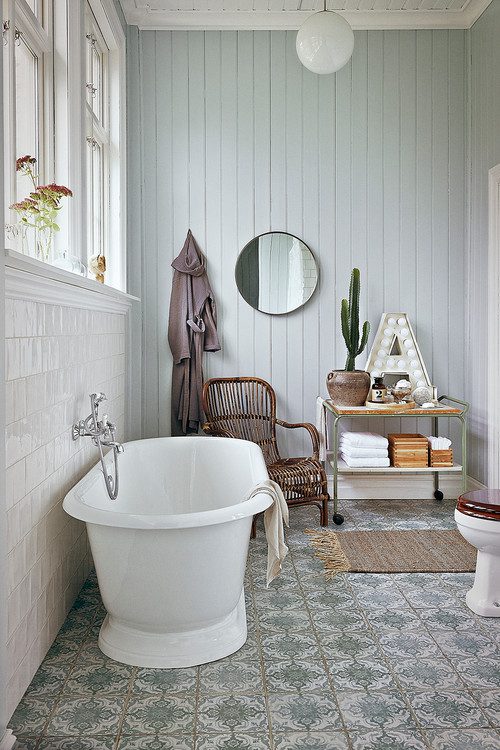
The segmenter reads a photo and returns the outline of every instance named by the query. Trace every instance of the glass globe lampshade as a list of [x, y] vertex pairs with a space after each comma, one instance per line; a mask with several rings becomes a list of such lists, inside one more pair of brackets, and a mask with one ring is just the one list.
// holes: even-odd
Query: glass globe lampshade
[[296, 48], [299, 59], [306, 68], [317, 74], [329, 74], [337, 71], [347, 63], [352, 55], [354, 44], [354, 34], [348, 22], [340, 15], [331, 11], [324, 10], [316, 13], [308, 18], [299, 29], [296, 40]]

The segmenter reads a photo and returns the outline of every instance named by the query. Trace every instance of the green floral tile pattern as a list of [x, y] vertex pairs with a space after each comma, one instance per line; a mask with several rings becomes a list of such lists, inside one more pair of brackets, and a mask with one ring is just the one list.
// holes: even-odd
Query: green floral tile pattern
[[352, 750], [427, 750], [427, 746], [422, 735], [414, 730], [409, 732], [404, 730], [399, 731], [373, 731], [362, 733], [355, 732], [351, 734]]
[[134, 733], [147, 734], [162, 733], [166, 734], [192, 731], [194, 722], [195, 704], [194, 698], [186, 697], [155, 695], [148, 695], [143, 698], [132, 697], [129, 702], [122, 729], [123, 733]]
[[270, 750], [269, 738], [265, 732], [256, 734], [244, 733], [238, 733], [234, 734], [213, 735], [201, 735], [197, 738], [196, 743], [195, 750]]
[[347, 737], [344, 733], [337, 731], [331, 731], [327, 732], [317, 732], [289, 733], [275, 736], [275, 750], [348, 750], [348, 744]]
[[347, 692], [338, 694], [338, 699], [342, 715], [348, 728], [375, 728], [387, 730], [412, 727], [414, 722], [407, 704], [396, 690], [387, 689], [383, 692]]
[[170, 735], [164, 735], [142, 736], [142, 737], [123, 735], [120, 739], [118, 746], [118, 750], [194, 750], [194, 741], [191, 735], [176, 736]]
[[[480, 618], [469, 610], [464, 599], [475, 578], [470, 574], [340, 574], [329, 582], [302, 529], [317, 526], [317, 511], [310, 508], [294, 508], [287, 537], [290, 551], [282, 576], [268, 590], [264, 586], [267, 549], [260, 519], [257, 540], [251, 540], [245, 582], [249, 639], [238, 652], [215, 663], [178, 670], [144, 669], [124, 666], [104, 656], [96, 644], [104, 614], [95, 574], [89, 577], [46, 658], [10, 722], [20, 740], [16, 749], [48, 750], [424, 750], [500, 750], [500, 619]], [[405, 501], [345, 501], [342, 510], [347, 522], [336, 531], [366, 528], [454, 528], [452, 501], [409, 503]]]
[[200, 732], [211, 733], [233, 731], [248, 732], [267, 729], [267, 717], [264, 697], [230, 695], [232, 696], [219, 696], [200, 699], [198, 710], [198, 728]]
[[500, 750], [500, 736], [497, 732], [490, 730], [446, 730], [448, 731], [431, 732], [426, 735], [431, 750]]
[[331, 696], [327, 694], [309, 694], [305, 695], [270, 695], [269, 703], [273, 728], [275, 732], [290, 730], [298, 731], [303, 730], [324, 730], [341, 728], [341, 722], [337, 706]]
[[75, 736], [93, 734], [110, 734], [117, 731], [124, 704], [124, 700], [120, 698], [107, 698], [94, 696], [90, 698], [84, 697], [69, 697], [57, 705], [48, 726], [48, 733], [55, 736]]
[[461, 728], [488, 727], [488, 723], [477, 703], [473, 698], [463, 692], [457, 693], [440, 691], [422, 693], [408, 694], [409, 699], [418, 721], [422, 727], [435, 728]]

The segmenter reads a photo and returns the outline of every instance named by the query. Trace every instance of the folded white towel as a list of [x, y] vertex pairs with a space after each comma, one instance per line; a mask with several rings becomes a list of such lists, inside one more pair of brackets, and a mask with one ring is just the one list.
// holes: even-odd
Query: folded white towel
[[428, 440], [433, 450], [445, 450], [449, 449], [452, 443], [450, 439], [443, 437], [429, 436]]
[[316, 425], [319, 435], [319, 461], [326, 461], [327, 456], [328, 444], [327, 419], [327, 411], [322, 397], [318, 396], [316, 402]]
[[266, 584], [267, 588], [270, 582], [280, 574], [283, 562], [288, 553], [288, 548], [284, 540], [284, 531], [283, 524], [289, 525], [289, 513], [287, 504], [280, 486], [272, 480], [265, 480], [253, 488], [246, 499], [250, 499], [260, 493], [268, 494], [273, 501], [269, 508], [264, 512], [264, 524], [268, 547]]
[[341, 440], [339, 445], [340, 451], [353, 458], [362, 458], [366, 457], [371, 458], [384, 458], [388, 457], [388, 448], [375, 448], [353, 447], [347, 442]]
[[352, 447], [379, 448], [384, 448], [388, 447], [388, 439], [379, 434], [368, 432], [344, 432], [341, 436], [342, 441], [349, 443]]
[[371, 458], [367, 457], [363, 458], [356, 458], [349, 456], [344, 453], [341, 453], [340, 456], [343, 460], [348, 466], [353, 468], [358, 467], [364, 467], [368, 468], [375, 467], [390, 467], [390, 462], [389, 458], [379, 457], [375, 457]]

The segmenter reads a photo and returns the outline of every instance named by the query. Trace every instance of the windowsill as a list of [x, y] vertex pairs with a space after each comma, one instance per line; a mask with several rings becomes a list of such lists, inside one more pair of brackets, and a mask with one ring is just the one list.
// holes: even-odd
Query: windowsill
[[17, 252], [10, 249], [5, 249], [5, 264], [6, 268], [10, 268], [25, 272], [41, 278], [49, 279], [70, 286], [76, 287], [82, 289], [119, 301], [129, 303], [136, 302], [140, 302], [140, 298], [96, 281], [48, 264], [26, 255]]

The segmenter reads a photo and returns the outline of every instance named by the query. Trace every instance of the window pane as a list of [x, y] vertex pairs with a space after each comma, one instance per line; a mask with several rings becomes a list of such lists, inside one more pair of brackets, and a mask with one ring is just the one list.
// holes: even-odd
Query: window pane
[[[38, 140], [39, 135], [38, 110], [38, 59], [24, 41], [22, 34], [16, 43], [15, 56], [16, 78], [16, 158], [28, 154], [38, 159], [39, 155]], [[32, 187], [25, 176], [17, 175], [17, 199], [19, 200], [25, 197]]]
[[40, 20], [42, 19], [42, 0], [27, 0], [27, 3], [30, 8], [33, 12], [36, 17]]
[[100, 122], [103, 123], [102, 112], [102, 106], [103, 94], [102, 90], [103, 80], [102, 69], [103, 65], [102, 54], [96, 43], [92, 48], [92, 73], [93, 95], [91, 105], [94, 113]]
[[87, 181], [88, 189], [87, 196], [88, 218], [89, 244], [89, 257], [98, 254], [104, 254], [103, 241], [103, 183], [104, 157], [101, 145], [94, 140], [95, 139], [88, 139], [89, 146], [87, 168]]

